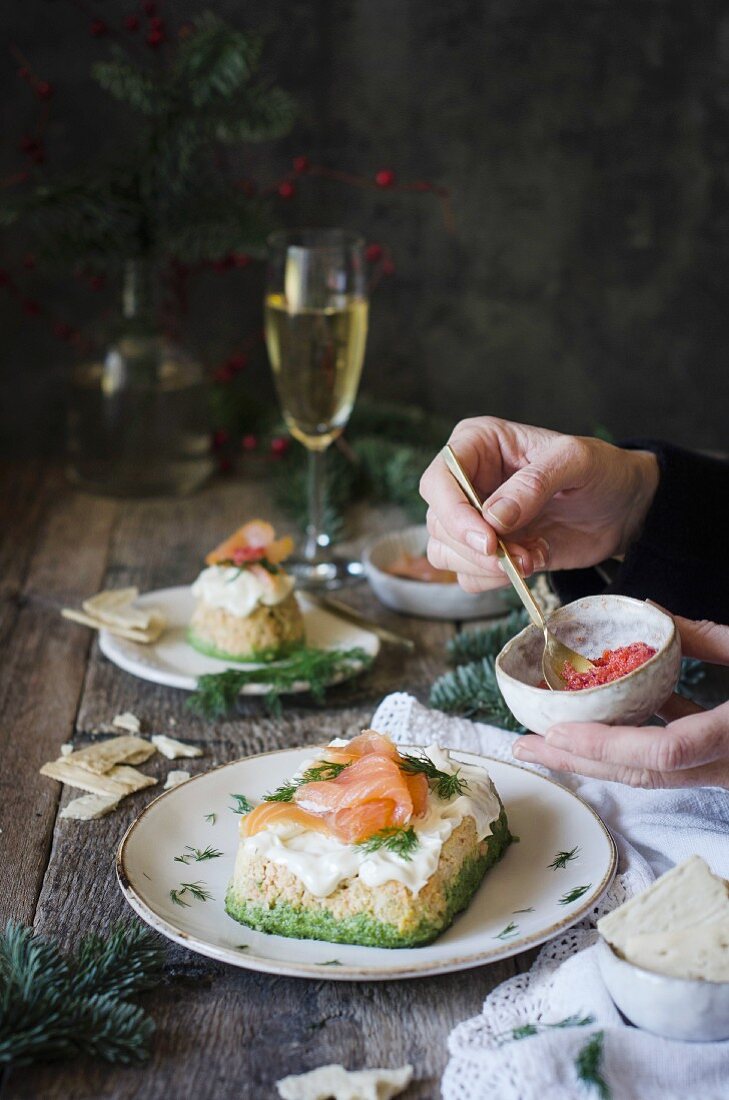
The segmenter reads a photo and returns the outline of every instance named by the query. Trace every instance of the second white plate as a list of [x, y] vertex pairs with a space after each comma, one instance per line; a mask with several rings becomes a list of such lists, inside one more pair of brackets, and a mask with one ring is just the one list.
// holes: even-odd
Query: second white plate
[[[135, 603], [140, 607], [153, 606], [161, 611], [169, 624], [156, 643], [144, 645], [116, 636], [104, 630], [100, 631], [99, 642], [101, 650], [108, 659], [126, 671], [140, 678], [164, 685], [193, 691], [200, 676], [223, 672], [227, 669], [256, 668], [265, 666], [224, 661], [201, 654], [190, 645], [186, 636], [195, 603], [190, 587], [182, 586], [148, 592], [140, 596]], [[380, 641], [376, 635], [309, 603], [304, 593], [298, 593], [297, 597], [304, 617], [307, 645], [324, 649], [340, 648], [345, 649], [360, 648], [373, 658], [379, 653]], [[268, 692], [268, 685], [260, 682], [243, 686], [242, 694], [260, 695]], [[291, 688], [292, 693], [308, 690], [308, 684], [302, 680]], [[353, 666], [350, 675], [355, 675], [362, 666]]]

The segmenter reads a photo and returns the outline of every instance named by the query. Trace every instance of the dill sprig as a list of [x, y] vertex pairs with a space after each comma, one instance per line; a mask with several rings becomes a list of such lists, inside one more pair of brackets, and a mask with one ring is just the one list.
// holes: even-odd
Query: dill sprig
[[179, 906], [184, 907], [190, 907], [190, 903], [182, 896], [188, 893], [194, 898], [201, 901], [211, 900], [213, 896], [207, 889], [205, 883], [200, 881], [192, 883], [181, 883], [177, 890], [170, 890], [169, 894], [172, 901]]
[[183, 855], [174, 857], [174, 861], [188, 864], [192, 859], [196, 862], [205, 861], [221, 857], [223, 852], [208, 846], [203, 850], [195, 848], [186, 844]]
[[495, 1037], [499, 1045], [509, 1041], [520, 1040], [539, 1034], [547, 1030], [587, 1026], [595, 1022], [592, 1015], [581, 1016], [576, 1013], [559, 1021], [550, 1023], [545, 1022], [533, 1023], [527, 1023], [497, 1034]]
[[612, 1093], [602, 1073], [602, 1064], [604, 1037], [604, 1031], [597, 1031], [584, 1045], [579, 1052], [575, 1060], [575, 1066], [578, 1078], [582, 1083], [595, 1090], [601, 1100], [610, 1100]]
[[581, 846], [577, 845], [572, 849], [568, 851], [559, 851], [555, 856], [552, 862], [548, 865], [548, 869], [566, 869], [567, 863], [577, 858], [577, 854]]
[[512, 921], [510, 921], [501, 932], [493, 937], [502, 940], [506, 940], [518, 935], [518, 924]]
[[214, 812], [204, 815], [204, 820], [211, 825], [215, 825], [217, 818], [217, 814]]
[[403, 754], [400, 766], [402, 770], [409, 774], [421, 773], [425, 775], [438, 797], [444, 800], [449, 800], [464, 793], [468, 788], [468, 782], [460, 777], [458, 769], [455, 773], [445, 772], [437, 768], [433, 762], [425, 754], [419, 755]]
[[323, 761], [308, 769], [299, 777], [294, 778], [263, 797], [263, 801], [272, 802], [291, 802], [297, 789], [304, 784], [335, 779], [349, 765], [346, 763]]
[[412, 854], [419, 845], [419, 841], [414, 829], [411, 825], [407, 828], [392, 827], [383, 829], [356, 845], [366, 853], [373, 853], [384, 847], [408, 862], [412, 859]]
[[0, 1065], [22, 1065], [83, 1055], [95, 1056], [111, 1063], [140, 1063], [147, 1059], [155, 1023], [129, 1000], [130, 995], [158, 984], [164, 958], [160, 939], [136, 922], [114, 925], [107, 936], [91, 934], [83, 938], [75, 955], [63, 955], [55, 945], [29, 929], [10, 921], [0, 936]]
[[566, 892], [558, 900], [559, 905], [567, 905], [577, 900], [584, 895], [591, 886], [591, 883], [576, 887], [571, 890]]
[[223, 717], [235, 704], [242, 688], [251, 684], [264, 684], [267, 688], [264, 701], [270, 713], [278, 717], [282, 712], [281, 695], [290, 690], [298, 683], [306, 682], [313, 698], [319, 703], [324, 701], [326, 689], [332, 682], [358, 669], [367, 669], [374, 659], [360, 647], [348, 649], [324, 649], [302, 646], [290, 654], [285, 660], [259, 668], [229, 669], [221, 673], [204, 675], [198, 679], [195, 692], [188, 701], [188, 707], [196, 713], [211, 719]]
[[246, 796], [242, 794], [231, 793], [230, 797], [236, 800], [236, 806], [229, 807], [233, 812], [240, 815], [249, 813], [253, 809], [252, 805]]

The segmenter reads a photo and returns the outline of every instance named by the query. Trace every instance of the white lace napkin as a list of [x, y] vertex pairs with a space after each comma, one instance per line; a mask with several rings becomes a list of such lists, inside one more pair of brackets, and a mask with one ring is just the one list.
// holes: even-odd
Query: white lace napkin
[[[694, 852], [702, 856], [715, 872], [729, 878], [729, 792], [715, 788], [649, 791], [562, 774], [554, 776], [592, 805], [612, 830], [620, 853], [619, 874], [605, 898], [590, 917], [543, 947], [530, 971], [505, 982], [487, 997], [480, 1015], [455, 1027], [448, 1040], [450, 1057], [441, 1086], [444, 1100], [559, 1100], [595, 1097], [599, 1100], [689, 1100], [729, 1100], [729, 1042], [692, 1044], [662, 1039], [624, 1024], [602, 982], [595, 959], [596, 918], [646, 887], [658, 875]], [[426, 744], [433, 742], [514, 762], [510, 749], [516, 734], [427, 709], [410, 696], [399, 692], [383, 699], [372, 720], [373, 728], [389, 733], [399, 743]], [[610, 1093], [580, 1079], [576, 1060], [590, 1040], [602, 1034], [599, 1068]], [[545, 1025], [589, 1015], [595, 1022], [586, 1026], [551, 1028]], [[537, 1024], [536, 1033], [512, 1039], [513, 1030]]]

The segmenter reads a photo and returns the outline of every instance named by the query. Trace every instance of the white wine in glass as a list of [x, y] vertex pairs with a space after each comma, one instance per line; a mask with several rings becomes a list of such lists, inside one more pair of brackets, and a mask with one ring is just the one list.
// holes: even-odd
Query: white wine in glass
[[361, 574], [361, 563], [331, 556], [330, 540], [323, 528], [323, 454], [345, 427], [355, 401], [364, 358], [368, 317], [362, 238], [342, 230], [309, 230], [275, 232], [269, 239], [269, 262], [265, 312], [265, 331], [271, 366], [284, 418], [291, 434], [307, 448], [309, 455], [307, 536], [303, 556], [287, 563], [304, 587], [334, 586]]

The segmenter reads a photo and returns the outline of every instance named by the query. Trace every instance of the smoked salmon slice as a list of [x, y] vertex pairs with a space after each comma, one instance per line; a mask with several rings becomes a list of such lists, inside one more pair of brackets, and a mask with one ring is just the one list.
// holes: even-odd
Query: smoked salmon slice
[[255, 561], [255, 551], [259, 551], [259, 557], [265, 556], [272, 564], [277, 564], [284, 560], [293, 551], [293, 540], [288, 536], [275, 540], [275, 529], [266, 521], [256, 519], [245, 524], [228, 537], [206, 556], [205, 561], [207, 565], [213, 565], [225, 561], [235, 561], [237, 556], [241, 558], [241, 565], [248, 556]]
[[398, 759], [399, 755], [395, 745], [388, 737], [373, 730], [367, 730], [363, 731], [345, 746], [328, 746], [326, 750], [326, 759], [337, 762], [348, 763], [366, 755], [375, 753], [389, 757], [394, 760]]
[[294, 823], [306, 828], [326, 833], [330, 831], [324, 818], [309, 813], [292, 803], [272, 802], [263, 802], [241, 819], [241, 831], [244, 836], [252, 836], [274, 824], [283, 823]]

